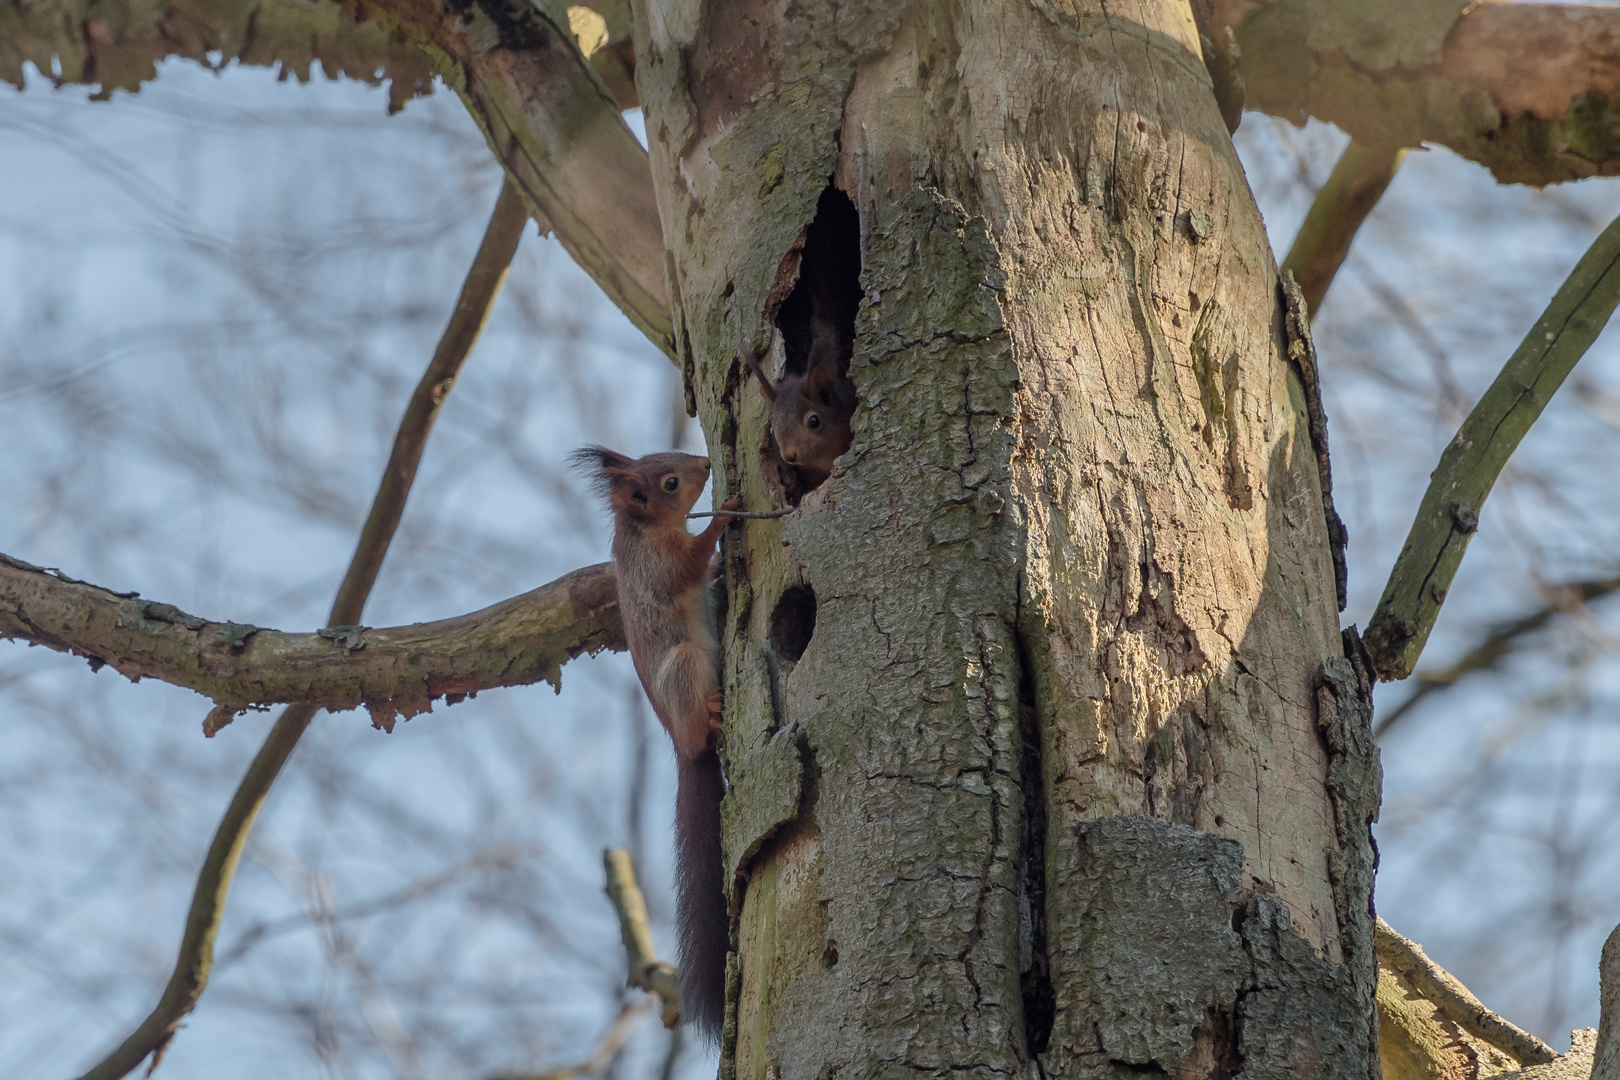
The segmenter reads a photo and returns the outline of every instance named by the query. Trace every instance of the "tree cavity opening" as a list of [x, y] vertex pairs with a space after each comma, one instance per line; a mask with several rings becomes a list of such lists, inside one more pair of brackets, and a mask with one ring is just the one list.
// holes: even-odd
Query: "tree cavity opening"
[[790, 662], [796, 662], [801, 658], [809, 644], [815, 629], [817, 603], [813, 589], [806, 585], [789, 587], [777, 601], [771, 615], [769, 635], [772, 648], [777, 655]]
[[818, 198], [815, 216], [779, 266], [765, 313], [783, 340], [783, 369], [776, 386], [771, 433], [761, 451], [779, 479], [784, 497], [792, 506], [828, 479], [834, 460], [850, 448], [850, 420], [859, 403], [849, 371], [854, 346], [856, 317], [862, 296], [860, 216], [848, 195], [830, 184]]

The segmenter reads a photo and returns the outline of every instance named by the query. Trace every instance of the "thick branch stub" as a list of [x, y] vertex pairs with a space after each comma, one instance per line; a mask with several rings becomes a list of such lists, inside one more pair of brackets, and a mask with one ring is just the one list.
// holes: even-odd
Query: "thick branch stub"
[[1499, 181], [1538, 185], [1620, 172], [1620, 9], [1581, 4], [1461, 3], [1457, 0], [1258, 0], [1216, 0], [1216, 32], [1230, 26], [1239, 47], [1246, 106], [1300, 124], [1307, 116], [1333, 123], [1359, 141], [1399, 147], [1435, 143], [1488, 167]]
[[215, 730], [238, 712], [285, 702], [301, 702], [335, 711], [365, 706], [377, 726], [390, 728], [395, 719], [424, 713], [441, 696], [452, 703], [481, 690], [546, 681], [560, 687], [560, 665], [582, 653], [624, 649], [611, 563], [582, 568], [540, 588], [472, 613], [436, 622], [381, 629], [351, 627], [299, 635], [198, 618], [167, 605], [89, 585], [0, 554], [0, 636], [88, 658], [93, 668], [108, 665], [135, 681], [149, 677], [197, 691], [218, 703], [209, 720]]

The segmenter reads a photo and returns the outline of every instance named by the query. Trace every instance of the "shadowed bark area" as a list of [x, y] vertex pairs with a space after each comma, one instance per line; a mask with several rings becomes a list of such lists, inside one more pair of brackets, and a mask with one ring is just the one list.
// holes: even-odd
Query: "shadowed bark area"
[[[766, 407], [742, 380], [735, 343], [760, 340], [792, 280], [779, 277], [832, 182], [859, 213], [861, 294], [850, 372], [859, 394], [852, 449], [793, 515], [728, 540], [725, 645], [728, 860], [735, 872], [736, 956], [722, 1074], [760, 1080], [985, 1072], [1077, 1077], [1376, 1076], [1369, 826], [1379, 798], [1367, 668], [1357, 638], [1341, 638], [1321, 420], [1308, 334], [1284, 293], [1200, 56], [1198, 32], [1185, 5], [1147, 3], [1120, 17], [1097, 5], [987, 0], [953, 6], [878, 2], [855, 9], [689, 0], [639, 9], [637, 70], [677, 300], [674, 316], [724, 491], [754, 504], [782, 491], [764, 458]], [[809, 634], [774, 633], [786, 610]]]

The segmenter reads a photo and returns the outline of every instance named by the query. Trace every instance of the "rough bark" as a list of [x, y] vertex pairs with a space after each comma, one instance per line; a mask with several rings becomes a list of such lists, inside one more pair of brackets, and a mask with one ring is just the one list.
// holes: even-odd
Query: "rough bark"
[[0, 639], [15, 639], [88, 658], [94, 669], [106, 664], [135, 681], [150, 677], [198, 691], [217, 703], [204, 725], [210, 735], [241, 711], [295, 701], [336, 711], [365, 706], [377, 726], [391, 729], [395, 719], [425, 713], [439, 697], [455, 701], [481, 690], [547, 681], [560, 688], [560, 666], [580, 654], [624, 648], [611, 563], [582, 568], [540, 588], [473, 613], [437, 622], [390, 628], [349, 626], [295, 635], [246, 624], [206, 620], [133, 593], [117, 593], [0, 555]]
[[[861, 302], [851, 374], [861, 397], [852, 451], [791, 517], [730, 537], [726, 561], [726, 828], [737, 942], [722, 1074], [766, 1080], [1038, 1070], [1071, 1077], [1376, 1076], [1370, 837], [1379, 784], [1365, 657], [1353, 634], [1341, 639], [1321, 421], [1303, 312], [1290, 309], [1213, 93], [1189, 8], [1164, 0], [1119, 15], [1079, 2], [771, 6], [754, 0], [681, 0], [639, 8], [637, 72], [672, 271], [674, 319], [722, 488], [754, 505], [795, 495], [770, 456], [765, 402], [742, 375], [737, 342], [762, 345], [796, 283], [804, 234], [830, 181], [858, 209]], [[784, 318], [787, 363], [803, 347]]]

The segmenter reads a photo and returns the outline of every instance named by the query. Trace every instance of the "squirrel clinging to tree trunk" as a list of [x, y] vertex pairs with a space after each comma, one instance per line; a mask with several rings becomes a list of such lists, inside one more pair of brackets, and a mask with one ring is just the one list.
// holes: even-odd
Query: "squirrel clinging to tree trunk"
[[718, 674], [718, 645], [709, 588], [717, 542], [739, 500], [727, 501], [700, 535], [688, 533], [685, 518], [701, 493], [710, 473], [710, 459], [676, 452], [655, 453], [635, 460], [598, 445], [575, 451], [573, 461], [589, 474], [611, 507], [614, 520], [613, 559], [621, 620], [636, 671], [655, 712], [673, 740], [679, 771], [675, 827], [678, 901], [677, 931], [682, 1020], [706, 1039], [718, 1039], [724, 1012], [724, 978], [729, 939], [720, 842], [720, 807], [725, 785], [718, 753], [722, 700]]

